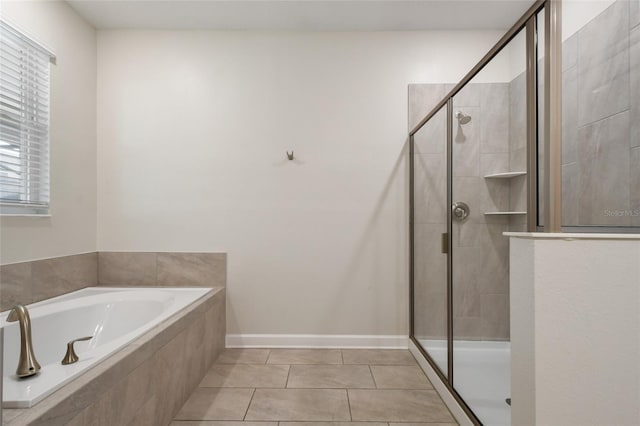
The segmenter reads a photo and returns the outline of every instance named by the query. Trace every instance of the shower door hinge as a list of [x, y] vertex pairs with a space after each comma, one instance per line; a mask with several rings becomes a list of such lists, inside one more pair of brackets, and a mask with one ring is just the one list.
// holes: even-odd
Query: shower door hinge
[[448, 253], [449, 241], [449, 234], [447, 233], [442, 233], [441, 236], [441, 242], [442, 246], [441, 249], [443, 254], [447, 254]]

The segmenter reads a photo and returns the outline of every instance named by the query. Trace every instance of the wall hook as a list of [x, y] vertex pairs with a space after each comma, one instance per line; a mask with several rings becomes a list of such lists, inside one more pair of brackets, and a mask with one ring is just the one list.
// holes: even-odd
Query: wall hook
[[286, 153], [289, 161], [290, 160], [294, 160], [294, 151], [292, 150], [290, 154], [287, 150]]

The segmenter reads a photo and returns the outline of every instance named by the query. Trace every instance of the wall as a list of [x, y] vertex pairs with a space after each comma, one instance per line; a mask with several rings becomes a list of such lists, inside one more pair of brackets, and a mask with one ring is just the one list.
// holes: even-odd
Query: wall
[[96, 37], [94, 29], [75, 13], [64, 1], [10, 1], [2, 3], [2, 15], [37, 40], [51, 48], [57, 54], [57, 65], [51, 66], [51, 217], [44, 218], [22, 217], [2, 217], [0, 221], [0, 263], [5, 264], [95, 251], [96, 247]]
[[[126, 31], [100, 31], [98, 38], [98, 195], [98, 247], [100, 251], [228, 251], [229, 333], [271, 333], [407, 335], [407, 283], [408, 279], [406, 126], [407, 83], [420, 81], [445, 82], [462, 77], [499, 37], [499, 32], [367, 33], [306, 33]], [[285, 150], [295, 150], [296, 161], [286, 161]]]
[[638, 405], [640, 398], [640, 322], [640, 301], [638, 290], [640, 286], [640, 240], [638, 235], [558, 234], [517, 234], [510, 240], [512, 352], [512, 425], [564, 425], [568, 426], [613, 425], [640, 425]]

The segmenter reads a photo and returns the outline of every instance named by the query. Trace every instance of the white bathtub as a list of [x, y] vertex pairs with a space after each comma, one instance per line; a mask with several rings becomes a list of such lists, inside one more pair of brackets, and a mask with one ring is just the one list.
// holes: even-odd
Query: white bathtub
[[[6, 323], [7, 311], [0, 316], [0, 326], [4, 329], [3, 408], [29, 408], [142, 334], [212, 290], [208, 288], [114, 288], [90, 287], [69, 294], [33, 304], [28, 306], [31, 318], [34, 353], [42, 368], [38, 375], [19, 380], [15, 375], [20, 349], [20, 336], [17, 322]], [[70, 365], [60, 365], [66, 350], [66, 342], [85, 336], [95, 336], [90, 341], [78, 342], [74, 345], [80, 361]]]

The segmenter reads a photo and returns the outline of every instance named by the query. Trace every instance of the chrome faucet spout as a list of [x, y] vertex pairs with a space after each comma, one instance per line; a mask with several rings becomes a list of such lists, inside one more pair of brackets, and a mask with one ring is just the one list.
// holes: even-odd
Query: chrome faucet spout
[[19, 322], [21, 340], [19, 361], [16, 373], [17, 377], [28, 377], [36, 374], [40, 371], [41, 367], [36, 358], [33, 349], [31, 329], [31, 322], [29, 313], [26, 307], [22, 305], [16, 305], [11, 311], [7, 318], [7, 322]]

